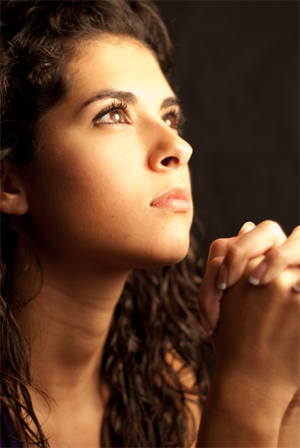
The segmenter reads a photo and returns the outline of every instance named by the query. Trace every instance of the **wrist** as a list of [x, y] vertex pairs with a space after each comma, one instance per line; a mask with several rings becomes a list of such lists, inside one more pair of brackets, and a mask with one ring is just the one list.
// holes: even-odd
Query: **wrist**
[[255, 389], [255, 387], [251, 388], [248, 384], [231, 376], [222, 377], [217, 374], [213, 379], [211, 385], [203, 411], [197, 447], [225, 447], [229, 446], [234, 447], [272, 447], [277, 446], [277, 443], [283, 411], [280, 407], [275, 406], [270, 399]]

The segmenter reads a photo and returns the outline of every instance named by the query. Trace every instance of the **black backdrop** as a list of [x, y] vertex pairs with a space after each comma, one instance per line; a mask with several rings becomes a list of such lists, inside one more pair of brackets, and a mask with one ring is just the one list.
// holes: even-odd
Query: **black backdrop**
[[175, 49], [175, 71], [172, 84], [181, 100], [184, 111], [188, 118], [183, 137], [192, 145], [194, 152], [191, 162], [195, 209], [205, 228], [204, 242], [200, 233], [196, 233], [206, 253], [211, 242], [218, 237], [227, 237], [236, 234], [243, 223], [250, 220], [256, 223], [266, 219], [278, 221], [288, 234], [299, 223], [299, 1], [217, 1], [157, 0], [157, 4], [170, 33]]

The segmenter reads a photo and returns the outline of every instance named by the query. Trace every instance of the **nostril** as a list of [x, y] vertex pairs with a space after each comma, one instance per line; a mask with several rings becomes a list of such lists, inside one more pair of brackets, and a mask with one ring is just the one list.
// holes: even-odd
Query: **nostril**
[[172, 164], [177, 165], [179, 163], [179, 159], [175, 157], [168, 157], [164, 159], [161, 162], [162, 165], [164, 166], [168, 166]]

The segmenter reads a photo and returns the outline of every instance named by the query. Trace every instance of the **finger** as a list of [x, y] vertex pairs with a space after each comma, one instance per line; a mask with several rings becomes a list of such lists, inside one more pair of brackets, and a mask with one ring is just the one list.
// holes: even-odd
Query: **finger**
[[[198, 304], [199, 312], [204, 330], [210, 336], [217, 327], [220, 310], [220, 301], [224, 293], [216, 288], [216, 281], [221, 264], [228, 249], [239, 237], [233, 237], [229, 238], [218, 239], [213, 242], [210, 247], [206, 268], [205, 276], [202, 282], [198, 298]], [[245, 227], [244, 231], [249, 230], [245, 228], [247, 223], [245, 223], [241, 230]]]
[[295, 227], [292, 232], [288, 238], [288, 239], [299, 238], [300, 236], [300, 225], [299, 225]]
[[249, 282], [254, 285], [261, 285], [270, 283], [274, 279], [289, 266], [296, 266], [300, 265], [300, 238], [296, 237], [296, 233], [293, 233], [281, 246], [276, 246], [269, 250], [264, 259], [252, 272], [249, 278]]
[[[215, 240], [214, 240], [210, 246], [207, 262], [207, 266], [214, 258], [223, 257], [224, 257], [228, 249], [231, 238], [222, 238]], [[235, 239], [236, 241], [236, 237], [232, 237]]]
[[225, 255], [229, 247], [233, 244], [238, 240], [240, 236], [248, 232], [254, 228], [255, 226], [256, 225], [251, 222], [246, 222], [241, 228], [239, 232], [237, 237], [225, 238], [221, 238], [216, 240], [211, 244], [208, 257], [207, 264], [214, 258], [222, 256], [226, 256]]
[[249, 221], [247, 222], [243, 225], [238, 233], [238, 236], [242, 235], [252, 230], [255, 226], [256, 225], [252, 222]]
[[[241, 238], [242, 235], [248, 232], [254, 228], [255, 224], [251, 222], [246, 222], [241, 228], [239, 232], [237, 237], [228, 238], [226, 239], [219, 239], [214, 241], [211, 246], [208, 259], [208, 263], [215, 257], [225, 256], [228, 249], [230, 247], [237, 241]], [[221, 278], [223, 278], [222, 273], [217, 284], [217, 288], [223, 290], [221, 289], [226, 289], [226, 278], [222, 284]]]
[[227, 238], [221, 238], [213, 241], [210, 247], [207, 263], [207, 264], [215, 258], [218, 257], [225, 256], [229, 247], [230, 247], [242, 237], [242, 235], [238, 235], [238, 236]]
[[220, 301], [223, 295], [223, 291], [218, 290], [215, 285], [219, 270], [220, 266], [223, 261], [223, 257], [216, 257], [207, 265], [206, 272], [202, 282], [198, 296], [198, 308], [202, 323], [203, 327], [209, 336], [211, 335], [213, 331], [217, 328], [218, 323], [220, 314]]
[[276, 223], [272, 221], [264, 221], [248, 232], [238, 237], [236, 241], [229, 247], [225, 256], [224, 262], [220, 270], [219, 275], [217, 280], [217, 284], [220, 289], [224, 289], [236, 283], [241, 277], [247, 262], [251, 259], [264, 254], [274, 246], [280, 245], [286, 240], [286, 236], [280, 226]]
[[221, 257], [225, 257], [226, 254], [228, 249], [232, 245], [242, 237], [240, 236], [235, 236], [237, 237], [225, 238], [221, 238], [214, 241], [213, 242], [210, 247], [207, 263], [208, 265], [214, 258]]

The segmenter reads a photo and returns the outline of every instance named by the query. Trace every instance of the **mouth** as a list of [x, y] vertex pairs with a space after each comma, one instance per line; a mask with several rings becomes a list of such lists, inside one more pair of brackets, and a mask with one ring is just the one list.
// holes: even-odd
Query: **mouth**
[[184, 186], [173, 186], [154, 199], [150, 204], [151, 207], [166, 209], [170, 209], [178, 211], [190, 211], [190, 194], [188, 188]]

